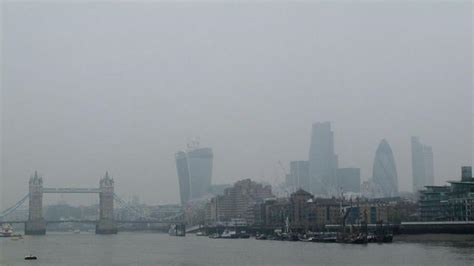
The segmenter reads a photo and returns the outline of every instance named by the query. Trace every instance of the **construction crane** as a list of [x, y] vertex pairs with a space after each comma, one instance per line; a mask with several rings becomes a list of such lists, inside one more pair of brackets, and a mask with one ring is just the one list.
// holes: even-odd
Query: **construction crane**
[[283, 171], [286, 177], [287, 174], [288, 176], [288, 171], [287, 170], [284, 166], [282, 162], [279, 160], [278, 163], [281, 168]]
[[[287, 189], [288, 187], [286, 185], [287, 177], [289, 174], [289, 173], [281, 161], [279, 159], [278, 164], [283, 172], [283, 181], [278, 184], [282, 190], [284, 190], [285, 193], [289, 195], [289, 191]], [[282, 186], [283, 183], [285, 183], [285, 186]], [[293, 186], [291, 189], [292, 190], [294, 190]], [[293, 192], [295, 191], [290, 191]]]

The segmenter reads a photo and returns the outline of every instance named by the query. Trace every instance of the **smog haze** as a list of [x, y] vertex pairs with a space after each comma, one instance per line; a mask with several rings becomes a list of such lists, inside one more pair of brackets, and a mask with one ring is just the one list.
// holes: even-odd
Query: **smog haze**
[[47, 187], [96, 187], [106, 170], [114, 177], [116, 193], [125, 197], [136, 195], [149, 204], [178, 203], [179, 195], [174, 153], [185, 148], [187, 141], [199, 137], [201, 147], [212, 147], [214, 154], [212, 182], [216, 184], [232, 183], [245, 177], [274, 184], [285, 179], [277, 161], [307, 160], [312, 123], [331, 120], [339, 166], [361, 167], [361, 180], [370, 179], [376, 149], [382, 139], [387, 139], [392, 149], [397, 168], [400, 191], [412, 191], [410, 136], [417, 136], [433, 148], [435, 184], [442, 185], [448, 180], [459, 179], [461, 165], [472, 165], [473, 154], [472, 3], [398, 3], [390, 1], [358, 4], [345, 2], [251, 3], [167, 3], [163, 2], [115, 3], [4, 3], [2, 19], [2, 144], [1, 195], [3, 208], [11, 205], [28, 192], [28, 178], [36, 170], [42, 174]]

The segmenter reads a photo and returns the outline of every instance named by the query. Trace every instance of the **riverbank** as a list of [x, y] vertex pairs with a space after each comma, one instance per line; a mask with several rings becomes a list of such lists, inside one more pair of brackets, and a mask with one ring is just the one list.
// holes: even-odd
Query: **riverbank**
[[447, 242], [445, 241], [454, 242], [464, 242], [468, 241], [474, 243], [474, 234], [402, 234], [400, 235], [395, 235], [394, 238], [394, 243], [395, 241], [406, 242]]

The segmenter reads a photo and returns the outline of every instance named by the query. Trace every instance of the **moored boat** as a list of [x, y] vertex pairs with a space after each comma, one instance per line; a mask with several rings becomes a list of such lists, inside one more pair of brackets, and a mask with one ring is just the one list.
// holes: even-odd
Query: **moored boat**
[[215, 233], [210, 235], [209, 234], [209, 238], [213, 239], [217, 239], [222, 237], [217, 233]]
[[9, 237], [13, 236], [14, 233], [13, 230], [12, 226], [9, 224], [3, 224], [0, 230], [0, 237]]
[[245, 231], [240, 231], [238, 235], [238, 238], [241, 238], [246, 239], [250, 238], [250, 234], [249, 234]]
[[229, 239], [233, 239], [238, 238], [238, 236], [236, 232], [237, 231], [227, 229], [226, 228], [222, 234], [221, 233], [221, 238]]

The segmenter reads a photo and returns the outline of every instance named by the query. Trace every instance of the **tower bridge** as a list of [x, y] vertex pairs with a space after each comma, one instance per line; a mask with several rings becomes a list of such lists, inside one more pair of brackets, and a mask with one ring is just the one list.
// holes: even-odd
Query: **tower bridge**
[[99, 180], [99, 188], [43, 188], [43, 179], [35, 172], [34, 176], [31, 177], [29, 181], [29, 208], [28, 219], [25, 225], [25, 234], [30, 235], [41, 235], [46, 233], [46, 222], [43, 216], [43, 193], [99, 193], [99, 219], [96, 225], [96, 234], [117, 234], [117, 227], [113, 217], [114, 197], [114, 181], [107, 172], [104, 177]]
[[[47, 224], [58, 223], [82, 223], [95, 224], [96, 228], [95, 230], [96, 234], [117, 234], [117, 224], [121, 223], [132, 224], [136, 223], [161, 224], [180, 223], [180, 218], [183, 213], [177, 213], [173, 216], [162, 219], [158, 219], [144, 216], [137, 210], [118, 197], [114, 192], [114, 181], [107, 172], [104, 177], [100, 179], [98, 188], [52, 188], [43, 186], [43, 180], [36, 171], [29, 181], [29, 193], [11, 207], [0, 213], [0, 223], [25, 223], [25, 234], [30, 235], [45, 235]], [[46, 221], [43, 216], [43, 193], [68, 193], [91, 194], [99, 194], [99, 215], [98, 220], [81, 220], [77, 219], [71, 220], [66, 220]], [[2, 219], [23, 205], [28, 199], [28, 219], [24, 221], [13, 220], [9, 221]], [[117, 220], [114, 219], [114, 201], [116, 201], [123, 207], [135, 215], [139, 219]]]

